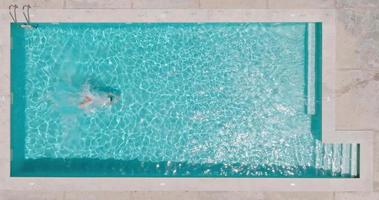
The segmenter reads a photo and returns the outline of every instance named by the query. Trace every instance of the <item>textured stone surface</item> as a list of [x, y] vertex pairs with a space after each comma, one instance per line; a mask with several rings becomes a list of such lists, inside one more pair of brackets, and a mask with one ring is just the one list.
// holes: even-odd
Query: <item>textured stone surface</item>
[[[0, 79], [2, 82], [2, 84], [0, 84], [0, 95], [9, 95], [10, 93], [10, 91], [9, 84], [4, 84], [4, 82], [10, 82], [10, 75], [9, 77], [10, 72], [10, 68], [1, 68], [0, 75]], [[3, 58], [6, 56], [1, 54], [0, 55], [0, 66], [2, 66], [6, 65]], [[3, 48], [0, 43], [0, 52], [5, 52], [2, 50]], [[0, 105], [1, 103], [1, 97], [0, 99]]]
[[249, 9], [254, 8], [267, 8], [268, 2], [268, 0], [200, 0], [200, 8], [220, 8], [224, 9], [243, 8]]
[[374, 184], [374, 191], [379, 192], [379, 131], [376, 131], [375, 134], [374, 151]]
[[[0, 126], [1, 128], [6, 130], [8, 127], [8, 125], [5, 125], [10, 123], [7, 123], [7, 120], [10, 120], [10, 116], [3, 113], [9, 113], [10, 111], [11, 96], [7, 94], [0, 94]], [[0, 140], [1, 142], [1, 138]]]
[[92, 0], [64, 0], [66, 1], [65, 6], [65, 8], [131, 8], [132, 4], [132, 0], [108, 0], [104, 1]]
[[22, 191], [1, 191], [0, 193], [1, 197], [0, 199], [3, 200], [64, 200], [64, 194], [63, 192], [43, 191], [44, 192], [38, 191], [28, 191], [30, 192]]
[[[10, 116], [7, 114], [1, 114], [2, 113], [8, 113], [10, 112], [9, 99], [8, 97], [0, 96], [0, 122], [0, 126], [3, 132], [5, 131], [3, 130], [10, 130]], [[2, 150], [0, 154], [0, 159], [8, 159], [10, 158], [10, 154], [9, 151], [6, 151]], [[10, 141], [9, 141], [2, 137], [1, 139], [0, 137], [0, 146], [5, 147], [3, 146], [8, 146]], [[3, 133], [0, 133], [0, 135], [3, 134]]]
[[363, 192], [348, 192], [338, 193], [339, 192], [335, 193], [335, 200], [378, 200], [379, 198], [379, 193], [377, 192], [369, 192], [371, 193]]
[[[373, 191], [378, 192], [379, 192], [379, 183], [377, 177], [374, 183], [374, 186]], [[378, 173], [378, 171], [377, 169], [375, 173]], [[376, 176], [378, 176], [377, 174]]]
[[[262, 200], [264, 199], [264, 195], [263, 193], [247, 192], [197, 192], [195, 197], [199, 199], [214, 200], [258, 200]], [[189, 199], [193, 199], [195, 198], [191, 198]]]
[[[2, 82], [2, 84], [0, 84], [0, 95], [9, 95], [10, 93], [10, 91], [9, 84], [4, 84], [7, 82], [9, 83], [10, 81], [10, 68], [8, 67], [2, 67], [0, 71], [0, 79]], [[9, 61], [5, 61], [7, 60], [5, 58], [10, 56], [5, 46], [7, 46], [9, 45], [9, 41], [4, 41], [5, 38], [9, 38], [9, 36], [4, 34], [0, 34], [0, 66], [5, 66], [9, 65]], [[0, 99], [0, 105], [1, 103], [1, 97]], [[7, 16], [7, 17], [11, 18], [8, 16]]]
[[22, 6], [26, 4], [30, 4], [32, 8], [42, 9], [55, 8], [63, 8], [64, 6], [64, 0], [0, 0], [0, 8], [4, 8], [8, 9], [8, 6], [11, 4], [16, 4], [18, 5], [20, 10], [22, 10]]
[[134, 0], [132, 6], [134, 8], [168, 8], [166, 9], [175, 8], [185, 9], [194, 8], [199, 8], [199, 0]]
[[[378, 35], [379, 29], [379, 13], [377, 9], [337, 9], [337, 67], [340, 71], [337, 71], [336, 92], [336, 125], [337, 129], [347, 129], [351, 130], [368, 129], [379, 130], [379, 58], [379, 39]], [[364, 200], [379, 199], [379, 193], [336, 193], [335, 200]], [[375, 182], [374, 187], [375, 191], [379, 192], [379, 133], [377, 130], [376, 134], [374, 148], [374, 170]], [[372, 7], [373, 4], [379, 2], [375, 0], [371, 1], [345, 1], [337, 0], [337, 7]]]
[[[1, 169], [5, 169], [10, 167], [10, 164], [9, 159], [0, 158], [0, 167]], [[1, 182], [2, 181], [5, 179], [2, 177], [5, 177], [3, 173], [7, 173], [9, 175], [10, 172], [6, 172], [2, 171], [3, 172], [0, 172], [1, 177], [0, 178]], [[0, 196], [0, 199], [2, 200], [1, 197], [3, 196]]]
[[337, 8], [366, 8], [379, 7], [379, 1], [377, 0], [336, 0], [336, 4]]
[[379, 70], [342, 70], [337, 71], [336, 92], [335, 96], [336, 98], [336, 128], [346, 130], [355, 130], [370, 129], [379, 130], [379, 125], [378, 121], [379, 117]]
[[270, 193], [266, 193], [265, 196], [264, 200], [333, 200], [333, 193], [331, 192], [272, 192]]
[[314, 8], [312, 9], [319, 8], [335, 8], [335, 1], [333, 0], [268, 0], [268, 7], [271, 8], [281, 8], [279, 9], [286, 8]]
[[337, 11], [337, 64], [338, 68], [379, 68], [379, 9], [368, 9], [364, 10], [360, 9], [342, 9]]
[[64, 193], [64, 200], [96, 200], [101, 199], [118, 200], [122, 200], [133, 199], [133, 193], [131, 192], [99, 192], [95, 191], [79, 192], [70, 192], [68, 191]]
[[1, 191], [2, 195], [2, 200], [21, 200], [19, 199], [28, 200], [102, 200], [106, 199], [113, 200], [123, 200], [136, 199], [151, 200], [155, 199], [162, 200], [231, 200], [320, 200], [318, 199], [327, 200], [333, 200], [333, 192], [277, 192], [267, 193], [245, 192], [106, 192], [93, 191], [73, 192], [69, 191], [63, 192], [41, 192], [35, 191], [29, 192], [7, 191]]

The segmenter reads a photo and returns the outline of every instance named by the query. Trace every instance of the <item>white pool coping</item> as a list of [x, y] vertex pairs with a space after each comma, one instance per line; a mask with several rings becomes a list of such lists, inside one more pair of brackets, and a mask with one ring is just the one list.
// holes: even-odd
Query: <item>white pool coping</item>
[[[0, 85], [0, 122], [1, 126], [0, 139], [0, 190], [47, 190], [51, 191], [74, 190], [135, 191], [168, 191], [172, 190], [181, 191], [319, 191], [371, 191], [373, 187], [373, 133], [369, 131], [336, 131], [335, 127], [334, 94], [336, 47], [336, 26], [334, 10], [323, 9], [319, 10], [265, 10], [243, 9], [138, 9], [35, 9], [31, 9], [31, 22], [167, 22], [323, 22], [323, 70], [322, 74], [323, 78], [322, 87], [323, 92], [322, 121], [323, 142], [330, 143], [360, 143], [360, 178], [229, 178], [33, 178], [22, 178], [10, 177], [10, 103], [11, 99], [10, 86], [10, 18], [7, 9], [0, 9], [0, 74], [2, 81]], [[19, 8], [18, 17], [19, 21], [24, 21], [21, 10]]]

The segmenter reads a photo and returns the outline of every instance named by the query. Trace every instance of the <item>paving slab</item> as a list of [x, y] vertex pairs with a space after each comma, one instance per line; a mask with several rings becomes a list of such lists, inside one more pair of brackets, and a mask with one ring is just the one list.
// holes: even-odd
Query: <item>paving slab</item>
[[[63, 192], [51, 191], [1, 191], [0, 194], [1, 195], [0, 198], [2, 200], [64, 200], [64, 194]], [[81, 199], [84, 200], [86, 199]]]
[[200, 8], [210, 8], [229, 9], [262, 9], [267, 8], [268, 4], [268, 0], [200, 0]]
[[265, 200], [333, 200], [333, 193], [331, 192], [273, 192], [269, 193], [265, 193]]
[[379, 125], [378, 121], [379, 117], [379, 70], [363, 70], [360, 69], [356, 70], [338, 70], [336, 76], [336, 89], [335, 93], [336, 103], [336, 130], [364, 130], [366, 129], [379, 130]]
[[292, 9], [296, 8], [297, 9], [303, 8], [322, 9], [328, 8], [329, 9], [335, 8], [335, 1], [333, 0], [268, 0], [268, 8], [272, 8], [283, 9], [287, 8]]
[[101, 9], [114, 8], [131, 8], [132, 6], [132, 0], [108, 0], [104, 1], [94, 0], [65, 0], [65, 8], [71, 8], [75, 9], [84, 8], [89, 9], [93, 8], [94, 9], [98, 9], [103, 8]]
[[374, 152], [374, 177], [375, 175], [374, 182], [374, 191], [379, 192], [379, 131], [377, 131], [376, 133], [375, 131]]
[[379, 9], [368, 9], [364, 10], [360, 9], [339, 9], [337, 12], [337, 49], [336, 56], [337, 68], [345, 68], [349, 69], [364, 68], [379, 68]]
[[17, 4], [22, 11], [22, 5], [30, 4], [32, 8], [41, 9], [53, 9], [64, 8], [64, 0], [1, 0], [0, 3], [0, 8], [4, 9], [8, 9], [8, 6], [11, 4]]
[[379, 1], [377, 0], [336, 0], [336, 7], [339, 8], [372, 8], [374, 7], [379, 8]]
[[379, 192], [365, 192], [367, 193], [361, 192], [345, 192], [341, 193], [337, 192], [336, 194], [335, 192], [335, 200], [378, 200], [379, 198]]
[[133, 0], [132, 4], [132, 8], [138, 8], [161, 9], [184, 9], [199, 8], [199, 0]]

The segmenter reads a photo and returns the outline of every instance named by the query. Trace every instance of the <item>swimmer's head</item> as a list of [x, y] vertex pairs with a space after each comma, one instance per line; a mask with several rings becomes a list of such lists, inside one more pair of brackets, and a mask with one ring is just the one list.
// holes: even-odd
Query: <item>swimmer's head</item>
[[113, 94], [108, 94], [107, 96], [109, 100], [110, 104], [111, 103], [113, 102], [115, 98]]
[[108, 103], [111, 104], [116, 103], [119, 98], [119, 96], [115, 94], [111, 93], [108, 93], [106, 97], [107, 97]]

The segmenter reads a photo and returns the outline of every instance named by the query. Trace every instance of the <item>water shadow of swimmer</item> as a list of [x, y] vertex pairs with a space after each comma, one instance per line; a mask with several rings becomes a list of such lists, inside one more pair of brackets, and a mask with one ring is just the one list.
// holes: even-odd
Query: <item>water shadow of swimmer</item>
[[117, 102], [120, 98], [120, 90], [113, 88], [92, 80], [89, 80], [84, 83], [82, 87], [81, 98], [81, 100], [79, 104], [79, 107], [86, 110], [92, 110], [98, 107], [110, 106]]

